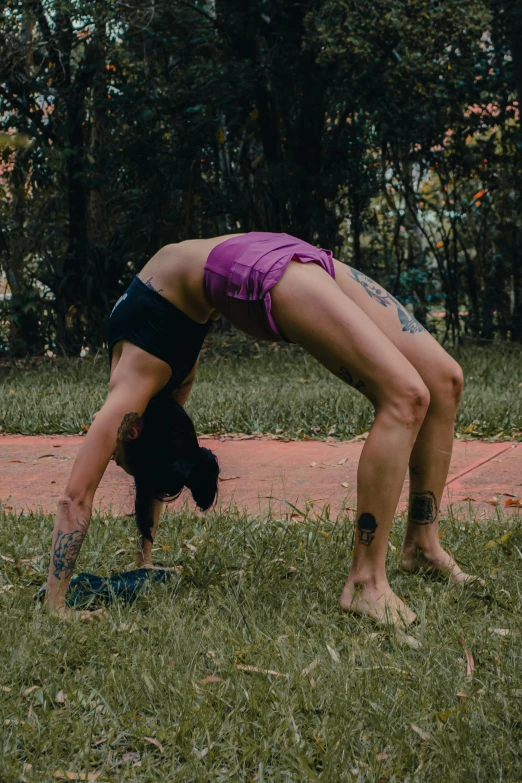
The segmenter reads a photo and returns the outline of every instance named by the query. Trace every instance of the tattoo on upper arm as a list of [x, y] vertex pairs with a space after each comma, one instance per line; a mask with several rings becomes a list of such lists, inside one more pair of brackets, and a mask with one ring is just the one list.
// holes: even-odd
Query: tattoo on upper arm
[[346, 367], [342, 366], [335, 374], [342, 380], [349, 385], [353, 387], [358, 390], [361, 390], [366, 387], [362, 380], [360, 380], [355, 384], [354, 384], [352, 375]]
[[373, 514], [364, 512], [360, 516], [357, 524], [359, 532], [359, 543], [368, 546], [371, 544], [375, 536], [376, 529], [378, 525]]
[[414, 524], [423, 525], [433, 524], [436, 521], [438, 512], [438, 506], [436, 498], [433, 492], [429, 491], [423, 492], [414, 492], [410, 494], [409, 506], [408, 521]]
[[125, 414], [118, 430], [117, 437], [117, 441], [125, 441], [127, 438], [133, 426], [135, 426], [140, 418], [138, 413], [133, 412]]
[[402, 331], [412, 334], [419, 332], [425, 331], [424, 327], [410, 314], [396, 298], [363, 273], [347, 265], [346, 270], [352, 279], [363, 287], [369, 296], [383, 306], [395, 305], [398, 317], [402, 327]]
[[89, 520], [77, 520], [78, 529], [70, 533], [58, 530], [54, 545], [52, 557], [54, 572], [54, 576], [58, 579], [64, 579], [70, 576], [72, 572], [82, 544], [88, 529]]
[[155, 289], [153, 285], [152, 284], [153, 277], [152, 277], [145, 281], [145, 285], [150, 289], [158, 293], [159, 293], [164, 290], [162, 289]]

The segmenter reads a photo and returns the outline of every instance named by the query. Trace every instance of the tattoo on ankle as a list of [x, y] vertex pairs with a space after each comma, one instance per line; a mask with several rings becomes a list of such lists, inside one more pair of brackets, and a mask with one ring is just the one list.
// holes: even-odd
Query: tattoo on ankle
[[357, 524], [359, 532], [359, 543], [368, 546], [371, 544], [375, 536], [375, 531], [378, 526], [374, 516], [370, 513], [362, 513], [359, 518]]
[[52, 560], [53, 558], [54, 576], [58, 579], [65, 579], [72, 573], [77, 558], [88, 528], [88, 520], [77, 520], [78, 529], [70, 533], [58, 530], [54, 546]]
[[411, 493], [409, 504], [409, 508], [408, 521], [414, 524], [423, 525], [433, 524], [436, 521], [438, 512], [438, 505], [434, 493], [430, 491], [424, 492], [415, 492]]
[[354, 387], [357, 390], [361, 390], [365, 388], [365, 384], [360, 380], [355, 384], [354, 384], [352, 375], [346, 367], [342, 366], [335, 374], [342, 380], [349, 385]]
[[153, 277], [151, 277], [144, 283], [148, 288], [158, 293], [162, 291], [164, 290], [162, 289], [155, 289], [153, 285], [152, 284]]
[[117, 441], [125, 441], [127, 438], [133, 426], [135, 426], [140, 418], [138, 413], [133, 412], [125, 414], [118, 430], [117, 437]]

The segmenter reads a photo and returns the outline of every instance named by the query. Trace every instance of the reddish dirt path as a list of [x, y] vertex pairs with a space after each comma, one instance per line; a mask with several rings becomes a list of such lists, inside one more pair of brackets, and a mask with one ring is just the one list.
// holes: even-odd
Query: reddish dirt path
[[[278, 515], [292, 513], [291, 503], [301, 510], [308, 501], [320, 508], [330, 503], [333, 513], [354, 506], [357, 464], [362, 447], [361, 443], [307, 441], [289, 442], [250, 439], [242, 440], [204, 438], [203, 444], [215, 451], [220, 461], [223, 479], [220, 483], [220, 503], [226, 505], [232, 502], [252, 513], [266, 510], [270, 505]], [[36, 509], [52, 512], [63, 489], [82, 438], [78, 436], [34, 436], [0, 435], [0, 502], [18, 511]], [[470, 503], [483, 516], [495, 513], [496, 507], [486, 502], [496, 496], [499, 508], [508, 511], [505, 502], [522, 496], [522, 444], [504, 442], [456, 441], [444, 502], [445, 507], [451, 505], [455, 514], [467, 514]], [[132, 507], [132, 480], [111, 462], [96, 496], [95, 506], [101, 510], [111, 508], [115, 514], [131, 513]], [[509, 509], [509, 513], [520, 513], [515, 505]], [[402, 504], [408, 492], [405, 483]]]

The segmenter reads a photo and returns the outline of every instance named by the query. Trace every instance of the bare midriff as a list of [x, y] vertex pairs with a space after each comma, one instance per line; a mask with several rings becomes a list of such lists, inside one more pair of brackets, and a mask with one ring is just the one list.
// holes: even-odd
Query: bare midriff
[[231, 238], [241, 234], [230, 234], [212, 238], [187, 240], [161, 248], [146, 264], [137, 275], [144, 283], [148, 284], [179, 309], [195, 321], [203, 323], [210, 319], [215, 320], [220, 317], [220, 313], [211, 307], [205, 297], [203, 282], [204, 270], [208, 256], [214, 247]]

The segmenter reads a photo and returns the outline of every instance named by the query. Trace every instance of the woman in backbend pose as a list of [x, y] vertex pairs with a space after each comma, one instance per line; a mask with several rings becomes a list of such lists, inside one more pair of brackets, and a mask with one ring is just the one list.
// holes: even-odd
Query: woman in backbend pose
[[332, 254], [285, 234], [255, 232], [182, 242], [164, 247], [148, 262], [116, 304], [110, 318], [109, 337], [111, 376], [108, 396], [80, 448], [56, 516], [46, 601], [61, 610], [75, 561], [88, 526], [95, 492], [111, 456], [135, 478], [137, 524], [142, 536], [137, 565], [148, 565], [163, 499], [175, 497], [186, 484], [202, 509], [211, 506], [216, 492], [218, 469], [214, 455], [198, 446], [192, 423], [182, 407], [194, 381], [198, 354], [211, 321], [223, 314], [241, 330], [259, 339], [291, 341], [300, 345], [333, 373], [368, 398], [375, 410], [375, 420], [363, 448], [358, 468], [355, 555], [340, 599], [343, 610], [369, 615], [377, 621], [406, 625], [416, 617], [388, 585], [385, 567], [388, 538], [407, 468], [410, 476], [410, 498], [406, 533], [402, 549], [402, 565], [406, 570], [431, 569], [459, 583], [471, 579], [439, 544], [437, 519], [452, 452], [455, 418], [463, 385], [462, 369], [391, 294], [360, 272], [332, 259]]

